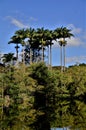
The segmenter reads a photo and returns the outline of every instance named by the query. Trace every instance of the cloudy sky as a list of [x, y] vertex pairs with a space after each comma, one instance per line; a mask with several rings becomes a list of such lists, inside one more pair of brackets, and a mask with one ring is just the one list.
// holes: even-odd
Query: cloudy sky
[[[23, 28], [30, 28], [28, 27], [37, 28], [42, 27], [50, 29], [55, 29], [58, 27], [65, 26], [70, 29], [71, 29], [75, 37], [70, 38], [72, 39], [67, 39], [66, 54], [66, 65], [70, 65], [78, 63], [76, 62], [82, 63], [86, 63], [86, 0], [0, 0], [0, 53], [2, 53], [15, 52], [14, 45], [8, 45], [8, 41], [10, 40], [11, 36], [13, 36], [15, 32], [16, 31]], [[59, 44], [55, 42], [55, 44], [53, 47], [52, 54], [52, 64], [55, 65], [60, 65], [60, 49], [58, 45]]]

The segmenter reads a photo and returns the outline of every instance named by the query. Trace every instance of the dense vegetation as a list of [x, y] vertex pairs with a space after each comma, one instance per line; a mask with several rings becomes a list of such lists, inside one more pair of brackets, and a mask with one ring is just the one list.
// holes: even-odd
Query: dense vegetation
[[[79, 128], [85, 128], [86, 118], [86, 65], [84, 64], [77, 65], [71, 66], [67, 68], [65, 66], [65, 47], [67, 43], [66, 38], [69, 38], [74, 35], [70, 33], [70, 30], [65, 27], [61, 27], [54, 30], [48, 30], [43, 28], [35, 30], [31, 28], [26, 30], [22, 29], [15, 32], [14, 36], [11, 37], [11, 41], [8, 43], [12, 43], [16, 44], [15, 49], [16, 47], [16, 56], [12, 53], [4, 54], [2, 57], [2, 64], [0, 64], [0, 130], [50, 130], [51, 127], [70, 127], [70, 129]], [[51, 63], [52, 58], [51, 49], [52, 49], [53, 41], [59, 39], [59, 44], [61, 49], [61, 67], [52, 67], [52, 61]], [[19, 53], [18, 48], [20, 43], [23, 47], [22, 52], [21, 59], [19, 62]], [[49, 62], [47, 65], [45, 58], [46, 58], [45, 51], [47, 47], [49, 50], [48, 60]], [[62, 59], [64, 60], [64, 64], [62, 65], [63, 62]], [[63, 49], [63, 56], [62, 54]], [[83, 124], [84, 121], [84, 126]]]
[[[9, 129], [21, 129], [21, 127], [25, 129], [26, 130], [45, 130], [50, 130], [50, 127], [57, 126], [59, 125], [61, 127], [65, 126], [69, 126], [68, 122], [69, 122], [71, 126], [72, 126], [76, 119], [77, 125], [79, 125], [78, 122], [86, 121], [86, 111], [85, 113], [86, 108], [84, 104], [86, 103], [86, 66], [84, 65], [77, 66], [73, 66], [68, 68], [66, 68], [65, 72], [61, 72], [57, 67], [55, 68], [49, 69], [44, 63], [40, 62], [41, 63], [35, 63], [29, 66], [24, 65], [26, 64], [21, 64], [18, 66], [1, 67], [0, 72], [0, 125], [2, 130]], [[77, 118], [77, 115], [79, 115], [80, 119]], [[66, 117], [66, 120], [62, 120], [65, 119]], [[69, 118], [70, 115], [70, 120]]]

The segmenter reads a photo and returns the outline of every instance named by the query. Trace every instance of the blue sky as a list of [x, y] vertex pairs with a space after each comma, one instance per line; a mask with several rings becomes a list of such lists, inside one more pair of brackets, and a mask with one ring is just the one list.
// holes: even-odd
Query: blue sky
[[[16, 31], [22, 28], [32, 27], [33, 28], [37, 28], [42, 27], [50, 29], [55, 29], [58, 27], [65, 26], [72, 30], [72, 33], [76, 36], [70, 39], [67, 39], [66, 54], [66, 65], [70, 65], [78, 63], [76, 62], [82, 63], [86, 63], [86, 0], [0, 0], [0, 53], [2, 53], [15, 52], [14, 45], [8, 45], [8, 41], [10, 40], [11, 36], [13, 36], [15, 32]], [[60, 65], [60, 49], [57, 42], [55, 45], [53, 46], [52, 55], [52, 64], [55, 65]]]

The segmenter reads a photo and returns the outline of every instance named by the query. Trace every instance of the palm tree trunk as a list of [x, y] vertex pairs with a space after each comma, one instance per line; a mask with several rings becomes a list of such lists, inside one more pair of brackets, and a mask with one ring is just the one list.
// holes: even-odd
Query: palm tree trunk
[[30, 47], [30, 65], [32, 62], [32, 49]]
[[52, 66], [52, 45], [50, 45], [50, 66]]
[[50, 64], [50, 57], [49, 48], [49, 44], [48, 46], [48, 67]]
[[60, 54], [61, 66], [61, 73], [63, 71], [62, 60], [63, 60], [62, 55], [62, 45], [60, 45]]
[[43, 48], [43, 63], [44, 61], [44, 46]]
[[19, 48], [18, 44], [15, 46], [16, 50], [16, 58], [18, 62], [18, 48]]
[[42, 62], [44, 62], [44, 46], [42, 44]]
[[24, 45], [23, 47], [23, 53], [22, 56], [24, 65], [25, 63], [25, 56], [24, 49]]
[[65, 71], [65, 45], [63, 45], [63, 49], [64, 61], [63, 71]]
[[18, 61], [18, 49], [16, 49], [16, 55]]

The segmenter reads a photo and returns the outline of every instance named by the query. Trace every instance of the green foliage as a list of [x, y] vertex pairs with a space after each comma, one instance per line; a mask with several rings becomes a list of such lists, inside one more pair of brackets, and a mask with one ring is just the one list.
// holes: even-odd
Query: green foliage
[[14, 57], [14, 53], [7, 53], [9, 54], [4, 54], [2, 58], [4, 65], [5, 63], [12, 64], [11, 62], [13, 61]]
[[[73, 127], [75, 127], [74, 122], [76, 121], [77, 125], [81, 127], [78, 122], [84, 121], [85, 119], [86, 113], [86, 109], [85, 105], [86, 101], [86, 71], [85, 73], [86, 67], [84, 66], [75, 66], [67, 68], [65, 72], [61, 73], [59, 69], [55, 68], [54, 70], [53, 68], [49, 70], [49, 69], [44, 63], [40, 62], [41, 63], [36, 63], [29, 65], [31, 66], [27, 66], [24, 64], [20, 64], [20, 65], [16, 67], [12, 66], [6, 67], [0, 73], [0, 124], [2, 129], [6, 129], [6, 128], [10, 129], [14, 129], [21, 126], [28, 130], [32, 129], [35, 130], [35, 129], [40, 130], [44, 129], [46, 130], [50, 129], [50, 125], [54, 126], [53, 125], [54, 122], [56, 127], [58, 123], [60, 127], [67, 126], [70, 124]], [[77, 116], [81, 116], [78, 120]], [[83, 101], [82, 103], [79, 101]], [[19, 122], [19, 126], [18, 124], [17, 122]], [[56, 120], [56, 122], [53, 121]]]
[[[49, 63], [51, 66], [51, 55], [52, 55], [51, 53], [52, 45], [55, 43], [51, 42], [60, 38], [66, 39], [64, 38], [69, 38], [74, 35], [72, 34], [70, 29], [68, 29], [65, 27], [61, 27], [54, 30], [44, 29], [44, 27], [41, 28], [37, 28], [37, 29], [32, 28], [24, 29], [19, 30], [14, 33], [14, 36], [12, 36], [10, 42], [9, 40], [8, 44], [12, 43], [16, 44], [15, 49], [16, 47], [16, 59], [18, 59], [18, 52], [19, 44], [21, 44], [23, 46], [22, 61], [26, 63], [27, 64], [31, 64], [32, 62], [45, 61], [45, 53], [47, 46], [49, 51], [48, 57], [49, 59]], [[65, 46], [67, 42], [66, 41], [64, 42], [60, 42], [61, 44], [59, 45], [64, 46]], [[26, 40], [27, 38], [27, 42]]]
[[72, 97], [73, 95], [77, 97], [84, 95], [86, 91], [86, 71], [85, 73], [86, 67], [84, 66], [74, 66], [73, 68], [69, 68], [68, 70], [68, 74], [70, 75], [72, 80], [71, 81], [69, 84], [68, 86], [67, 84], [67, 89], [68, 89], [70, 94], [71, 94]]

